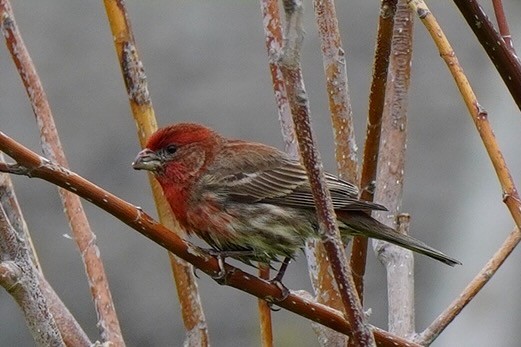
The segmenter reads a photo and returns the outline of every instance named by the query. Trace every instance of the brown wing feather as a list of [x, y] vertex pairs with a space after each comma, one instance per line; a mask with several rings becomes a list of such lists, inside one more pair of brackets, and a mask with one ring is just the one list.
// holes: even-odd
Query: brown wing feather
[[[221, 167], [212, 167], [208, 168], [212, 178], [208, 184], [228, 195], [232, 199], [239, 201], [256, 202], [261, 202], [305, 208], [314, 208], [314, 204], [310, 186], [305, 169], [299, 162], [288, 157], [285, 153], [274, 148], [262, 144], [248, 143], [236, 140], [227, 142], [221, 153], [221, 159], [215, 162], [221, 163]], [[356, 186], [333, 175], [326, 173], [326, 183], [330, 191], [334, 208], [338, 210], [387, 210], [383, 206], [375, 203], [359, 200], [359, 192]], [[232, 150], [236, 146], [241, 146], [241, 151]], [[261, 170], [252, 172], [253, 167]], [[262, 164], [259, 169], [259, 160]]]

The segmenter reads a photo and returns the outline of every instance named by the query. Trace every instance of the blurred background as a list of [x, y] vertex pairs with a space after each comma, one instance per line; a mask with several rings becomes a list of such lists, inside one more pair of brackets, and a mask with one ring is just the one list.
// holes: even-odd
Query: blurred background
[[[416, 305], [417, 331], [422, 331], [459, 294], [502, 243], [514, 225], [501, 199], [502, 193], [494, 171], [448, 71], [422, 25], [416, 21], [408, 129], [409, 134], [403, 211], [412, 214], [411, 234], [461, 260], [464, 265], [452, 269], [424, 257], [416, 257]], [[212, 126], [225, 135], [268, 143], [283, 148], [269, 73], [258, 1], [188, 1], [156, 0], [152, 2], [126, 0], [139, 51], [143, 61], [159, 125], [182, 121], [200, 122]], [[74, 171], [154, 215], [155, 210], [145, 173], [130, 168], [139, 146], [102, 1], [49, 0], [45, 1], [13, 1], [16, 19], [49, 98], [70, 166]], [[129, 346], [182, 346], [184, 331], [166, 251], [96, 207], [84, 203], [100, 247], [125, 339]], [[47, 278], [93, 340], [97, 339], [96, 317], [80, 257], [73, 241], [66, 236], [70, 233], [55, 188], [42, 180], [13, 177], [21, 204]], [[444, 0], [429, 3], [451, 42], [491, 122], [515, 180], [521, 183], [521, 119], [519, 111], [486, 55], [452, 1]], [[440, 336], [433, 346], [514, 346], [520, 339], [521, 302], [518, 290], [521, 286], [520, 253], [517, 249], [486, 287]], [[379, 1], [338, 1], [337, 9], [347, 60], [358, 145], [362, 153]], [[213, 346], [260, 346], [256, 299], [232, 288], [222, 287], [203, 274], [199, 284]], [[311, 3], [306, 1], [305, 32], [302, 62], [312, 113], [314, 128], [326, 169], [335, 171], [332, 139], [320, 49]], [[0, 44], [0, 130], [39, 152], [39, 137], [32, 111], [7, 50]], [[34, 344], [17, 305], [4, 290], [0, 290], [0, 346]], [[369, 322], [386, 330], [387, 326], [385, 271], [370, 252], [366, 282], [366, 309], [373, 309]], [[283, 310], [274, 314], [276, 346], [318, 346], [308, 320]], [[289, 267], [285, 283], [289, 288], [310, 290], [304, 255]], [[521, 43], [521, 3], [516, 0], [504, 0], [515, 45]]]

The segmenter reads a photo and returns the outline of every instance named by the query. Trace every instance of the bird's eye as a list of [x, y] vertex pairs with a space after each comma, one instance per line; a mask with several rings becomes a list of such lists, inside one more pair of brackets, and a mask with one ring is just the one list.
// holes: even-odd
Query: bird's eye
[[166, 147], [165, 150], [166, 153], [171, 155], [175, 153], [177, 151], [177, 147], [174, 145], [170, 145]]

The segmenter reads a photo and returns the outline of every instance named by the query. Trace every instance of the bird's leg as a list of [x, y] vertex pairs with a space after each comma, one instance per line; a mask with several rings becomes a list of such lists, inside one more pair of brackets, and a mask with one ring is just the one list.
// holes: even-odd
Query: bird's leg
[[273, 284], [279, 288], [281, 292], [281, 297], [279, 298], [275, 298], [273, 299], [274, 303], [281, 302], [285, 300], [290, 294], [290, 292], [288, 288], [284, 286], [282, 282], [281, 282], [287, 268], [291, 259], [290, 257], [285, 257], [282, 263], [276, 276], [272, 279], [269, 282]]
[[254, 251], [250, 250], [232, 250], [226, 251], [210, 249], [205, 250], [211, 255], [216, 257], [218, 262], [219, 270], [218, 275], [211, 276], [217, 283], [221, 284], [225, 284], [225, 280], [228, 273], [225, 267], [225, 258], [230, 257], [250, 256], [254, 255]]

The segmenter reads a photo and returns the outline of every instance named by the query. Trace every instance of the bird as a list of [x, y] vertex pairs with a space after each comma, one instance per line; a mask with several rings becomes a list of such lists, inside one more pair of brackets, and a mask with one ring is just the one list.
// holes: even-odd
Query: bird
[[[269, 264], [283, 261], [275, 280], [280, 282], [288, 264], [304, 247], [307, 239], [319, 237], [319, 225], [307, 172], [300, 162], [279, 149], [260, 143], [227, 138], [206, 126], [194, 123], [178, 123], [161, 128], [150, 136], [144, 149], [138, 153], [132, 165], [135, 170], [147, 170], [153, 173], [159, 183], [176, 219], [188, 235], [196, 235], [207, 243], [215, 255], [234, 258], [251, 266], [253, 262]], [[401, 234], [370, 216], [372, 210], [387, 210], [384, 206], [373, 202], [361, 200], [358, 187], [330, 173], [325, 173], [326, 184], [331, 196], [342, 241], [346, 244], [352, 236], [360, 236], [387, 241], [452, 266], [462, 263], [410, 236]]]

